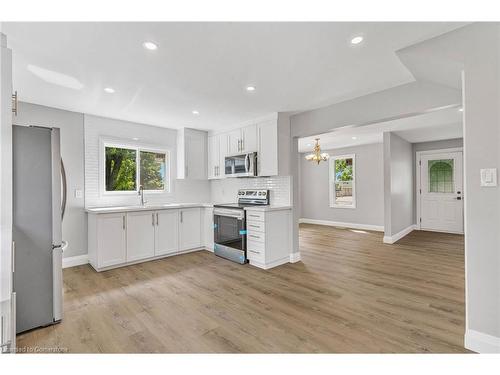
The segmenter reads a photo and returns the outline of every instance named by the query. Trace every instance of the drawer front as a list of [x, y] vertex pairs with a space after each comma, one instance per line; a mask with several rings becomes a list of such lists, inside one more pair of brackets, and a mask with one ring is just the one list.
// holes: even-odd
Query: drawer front
[[261, 211], [256, 211], [248, 210], [247, 213], [246, 218], [247, 216], [247, 221], [262, 221], [262, 223], [265, 219], [265, 213]]
[[251, 228], [247, 227], [247, 240], [252, 241], [263, 242], [261, 243], [265, 242], [265, 233], [252, 230]]
[[265, 263], [265, 248], [264, 243], [251, 240], [247, 240], [247, 258], [250, 260], [254, 260], [263, 263]]
[[247, 224], [247, 230], [254, 232], [265, 232], [265, 223], [262, 221], [248, 221]]

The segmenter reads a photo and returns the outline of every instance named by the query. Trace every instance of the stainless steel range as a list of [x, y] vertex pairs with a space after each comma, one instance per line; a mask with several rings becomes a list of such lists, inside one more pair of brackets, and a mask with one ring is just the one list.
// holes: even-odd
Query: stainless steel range
[[238, 203], [222, 204], [214, 205], [214, 253], [219, 256], [238, 263], [243, 264], [247, 262], [246, 245], [246, 236], [247, 232], [246, 225], [246, 214], [245, 207], [252, 206], [256, 206], [269, 205], [269, 190], [254, 190], [240, 189], [238, 192]]

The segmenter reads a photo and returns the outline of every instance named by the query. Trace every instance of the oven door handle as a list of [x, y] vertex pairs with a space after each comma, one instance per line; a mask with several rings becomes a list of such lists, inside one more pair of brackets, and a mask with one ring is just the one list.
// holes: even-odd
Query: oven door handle
[[215, 216], [221, 216], [235, 218], [239, 220], [243, 220], [244, 216], [244, 213], [236, 212], [232, 212], [228, 210], [220, 209], [214, 209], [213, 214]]

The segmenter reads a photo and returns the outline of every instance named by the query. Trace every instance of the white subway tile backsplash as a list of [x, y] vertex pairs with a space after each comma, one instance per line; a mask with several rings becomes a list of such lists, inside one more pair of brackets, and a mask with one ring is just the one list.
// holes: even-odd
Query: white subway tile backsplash
[[211, 180], [211, 200], [215, 203], [229, 203], [236, 202], [237, 198], [237, 193], [239, 189], [270, 189], [270, 201], [272, 205], [291, 205], [291, 176], [276, 176], [274, 177], [242, 178], [229, 178], [218, 180]]

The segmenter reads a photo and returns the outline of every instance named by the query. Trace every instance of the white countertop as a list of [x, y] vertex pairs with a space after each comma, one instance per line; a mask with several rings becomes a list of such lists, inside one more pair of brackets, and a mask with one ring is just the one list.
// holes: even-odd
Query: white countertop
[[[212, 203], [171, 203], [167, 204], [148, 204], [144, 206], [139, 205], [121, 206], [93, 207], [86, 208], [86, 212], [93, 214], [115, 213], [120, 212], [147, 211], [153, 210], [174, 209], [196, 207], [210, 208], [214, 206]], [[255, 206], [245, 207], [245, 210], [254, 211], [268, 211], [289, 210], [293, 208], [290, 206], [268, 205], [270, 206]]]
[[291, 210], [292, 208], [292, 206], [286, 206], [272, 205], [269, 205], [265, 206], [253, 206], [245, 207], [245, 210], [250, 211], [272, 211], [287, 210]]
[[104, 213], [124, 212], [139, 211], [159, 210], [168, 209], [188, 208], [193, 207], [213, 207], [213, 205], [208, 203], [171, 203], [167, 204], [147, 204], [143, 206], [142, 205], [120, 206], [96, 207], [90, 207], [86, 209], [86, 212], [95, 214]]

